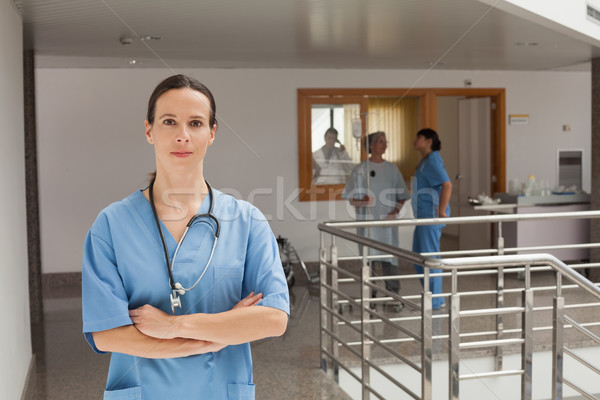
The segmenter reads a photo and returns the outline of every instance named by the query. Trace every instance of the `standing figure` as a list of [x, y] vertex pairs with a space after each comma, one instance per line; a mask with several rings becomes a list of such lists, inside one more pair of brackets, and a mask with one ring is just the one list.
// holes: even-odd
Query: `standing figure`
[[255, 399], [249, 341], [282, 335], [286, 329], [289, 311], [289, 294], [278, 251], [278, 244], [263, 214], [250, 204], [211, 188], [205, 180], [203, 163], [208, 147], [213, 144], [217, 127], [215, 102], [210, 90], [194, 79], [181, 74], [164, 79], [155, 89], [150, 98], [145, 129], [146, 141], [154, 147], [156, 171], [148, 187], [110, 205], [99, 214], [86, 236], [83, 254], [82, 289], [83, 332], [90, 346], [98, 353], [112, 352], [104, 399]]
[[[383, 155], [387, 148], [387, 140], [384, 132], [379, 131], [368, 135], [367, 139], [370, 158], [354, 168], [345, 187], [342, 197], [349, 200], [350, 204], [356, 208], [357, 220], [378, 220], [395, 219], [406, 200], [410, 197], [408, 189], [401, 173], [396, 165], [383, 159]], [[398, 227], [378, 227], [376, 228], [358, 228], [358, 234], [397, 247], [399, 246]], [[380, 265], [384, 276], [398, 275], [398, 263], [396, 257], [391, 257], [371, 262], [373, 267]], [[385, 285], [387, 290], [395, 293], [399, 292], [400, 284], [399, 280], [386, 280]], [[370, 254], [375, 255], [383, 253], [372, 249]], [[401, 304], [396, 308], [401, 309]], [[373, 297], [377, 296], [374, 291]]]
[[[342, 184], [346, 183], [347, 178], [354, 166], [350, 157], [346, 151], [345, 146], [340, 143], [338, 137], [338, 131], [332, 127], [325, 132], [324, 136], [325, 144], [319, 149], [313, 153], [313, 185], [338, 184]], [[337, 148], [336, 144], [341, 144]]]
[[[452, 185], [445, 169], [443, 161], [440, 155], [441, 145], [438, 135], [434, 130], [427, 128], [418, 131], [414, 143], [414, 148], [421, 153], [422, 158], [416, 169], [412, 191], [412, 201], [414, 212], [416, 218], [447, 218], [450, 214], [449, 203], [452, 191]], [[434, 252], [439, 252], [442, 229], [445, 225], [428, 225], [416, 226], [413, 241], [413, 251], [417, 253]], [[429, 283], [432, 294], [442, 294], [442, 277], [431, 277]], [[445, 306], [445, 300], [440, 297], [433, 297], [433, 309], [439, 309]], [[416, 272], [422, 274], [424, 269], [421, 265], [415, 265]], [[430, 269], [430, 273], [439, 273], [442, 269]]]

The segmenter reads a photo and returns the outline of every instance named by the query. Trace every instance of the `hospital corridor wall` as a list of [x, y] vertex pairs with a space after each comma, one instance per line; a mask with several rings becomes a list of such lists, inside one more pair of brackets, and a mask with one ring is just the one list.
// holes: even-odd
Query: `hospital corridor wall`
[[0, 398], [5, 399], [17, 399], [21, 397], [32, 357], [29, 311], [27, 244], [27, 227], [25, 201], [24, 109], [23, 96], [23, 56], [22, 19], [10, 0], [0, 0], [0, 120], [2, 124], [0, 128], [0, 182], [2, 189], [0, 200], [0, 251], [2, 258], [0, 265], [0, 291], [2, 295], [2, 328], [0, 334]]
[[[540, 180], [554, 181], [557, 148], [591, 148], [591, 71], [472, 71], [276, 69], [178, 69], [174, 72], [189, 74], [205, 83], [215, 93], [219, 125], [214, 144], [209, 148], [205, 164], [206, 178], [214, 187], [252, 202], [266, 214], [274, 232], [288, 238], [305, 261], [317, 261], [319, 238], [316, 227], [319, 222], [332, 219], [345, 220], [354, 218], [353, 209], [345, 202], [298, 202], [297, 88], [393, 88], [410, 87], [417, 81], [419, 87], [463, 87], [466, 76], [475, 88], [506, 88], [506, 114], [530, 114], [529, 125], [506, 125], [507, 180], [514, 178], [525, 179], [532, 173]], [[36, 58], [41, 246], [44, 274], [80, 272], [83, 237], [99, 211], [108, 205], [147, 185], [149, 173], [155, 169], [152, 147], [145, 142], [143, 125], [148, 97], [153, 87], [174, 70], [141, 68], [57, 68], [56, 64], [68, 65], [68, 58], [47, 60], [40, 55]], [[589, 191], [591, 184], [591, 156], [586, 152], [583, 163], [583, 187]], [[341, 246], [341, 255], [357, 254], [357, 246]], [[567, 134], [561, 130], [568, 122], [572, 130]], [[536, 163], [530, 162], [533, 150], [536, 155]], [[439, 129], [443, 141], [444, 126]]]

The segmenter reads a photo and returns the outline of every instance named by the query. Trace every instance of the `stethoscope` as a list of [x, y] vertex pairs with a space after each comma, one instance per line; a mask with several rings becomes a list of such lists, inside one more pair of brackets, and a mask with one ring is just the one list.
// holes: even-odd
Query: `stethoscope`
[[[156, 210], [153, 195], [153, 191], [154, 179], [149, 186], [149, 198], [154, 217], [161, 239], [169, 277], [169, 282], [172, 292], [170, 296], [171, 306], [174, 315], [176, 307], [182, 308], [181, 298], [186, 292], [194, 289], [202, 279], [206, 272], [212, 260], [220, 232], [220, 225], [218, 219], [212, 214], [213, 210], [214, 198], [211, 186], [205, 181], [208, 189], [208, 193], [210, 201], [208, 213], [194, 215], [188, 223], [174, 253], [172, 260], [169, 259], [168, 250], [165, 239]], [[180, 282], [175, 282], [173, 274], [173, 267], [178, 252], [191, 226], [200, 218], [208, 218], [213, 220], [216, 225], [213, 244], [209, 259], [201, 274], [194, 284], [190, 288], [185, 288]]]

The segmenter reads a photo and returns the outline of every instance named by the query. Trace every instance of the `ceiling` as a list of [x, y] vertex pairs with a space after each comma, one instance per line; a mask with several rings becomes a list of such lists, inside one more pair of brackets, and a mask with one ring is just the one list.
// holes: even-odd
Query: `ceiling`
[[[13, 0], [23, 16], [25, 47], [35, 49], [39, 66], [56, 67], [165, 67], [276, 68], [426, 69], [525, 70], [575, 70], [589, 68], [589, 59], [600, 56], [600, 43], [586, 42], [557, 28], [543, 26], [475, 0], [159, 0]], [[121, 38], [130, 39], [131, 44], [121, 44]], [[145, 39], [154, 35], [161, 40]]]

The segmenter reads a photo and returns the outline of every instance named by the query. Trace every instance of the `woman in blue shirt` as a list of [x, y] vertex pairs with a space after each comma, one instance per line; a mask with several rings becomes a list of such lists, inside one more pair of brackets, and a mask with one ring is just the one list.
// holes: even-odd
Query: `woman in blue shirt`
[[[427, 128], [418, 131], [414, 143], [414, 148], [421, 153], [422, 158], [416, 170], [412, 189], [414, 214], [416, 218], [447, 218], [450, 214], [449, 200], [452, 192], [452, 185], [445, 169], [443, 161], [439, 153], [441, 145], [437, 132], [431, 129]], [[413, 242], [413, 251], [417, 253], [440, 252], [440, 242], [443, 224], [439, 225], [424, 225], [415, 227]], [[431, 277], [430, 282], [430, 291], [434, 294], [442, 294], [442, 277]], [[433, 309], [439, 309], [445, 305], [444, 299], [440, 297], [433, 297]], [[417, 273], [423, 273], [423, 266], [415, 265]], [[430, 273], [440, 273], [441, 269], [430, 269]]]
[[[149, 186], [106, 208], [99, 215], [87, 235], [84, 246], [82, 282], [83, 330], [86, 339], [95, 351], [112, 353], [104, 399], [255, 399], [249, 342], [272, 336], [280, 336], [285, 332], [289, 311], [289, 296], [275, 238], [264, 216], [253, 206], [209, 187], [204, 178], [203, 162], [207, 149], [213, 143], [217, 127], [215, 102], [211, 92], [197, 80], [176, 74], [157, 85], [150, 98], [145, 132], [147, 141], [155, 148], [156, 173]], [[196, 214], [204, 214], [193, 221]]]

